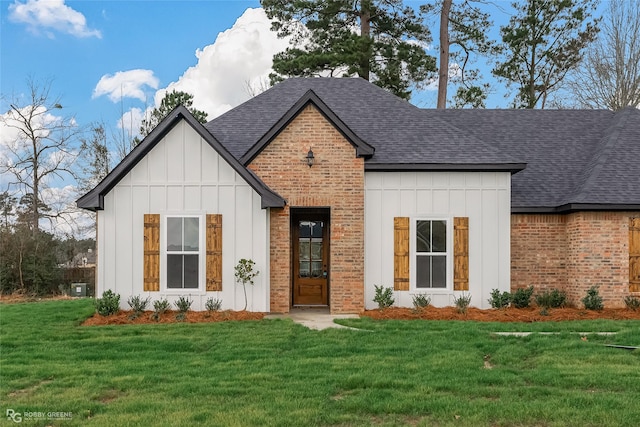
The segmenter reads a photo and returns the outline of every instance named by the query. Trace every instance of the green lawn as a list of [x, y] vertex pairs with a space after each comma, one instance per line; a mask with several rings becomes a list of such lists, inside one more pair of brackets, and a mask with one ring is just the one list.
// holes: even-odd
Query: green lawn
[[[133, 325], [92, 327], [78, 326], [93, 310], [90, 300], [0, 305], [0, 412], [0, 425], [15, 425], [5, 415], [8, 408], [16, 412], [72, 412], [70, 419], [23, 419], [22, 425], [141, 426], [400, 426], [640, 426], [640, 352], [604, 347], [608, 343], [640, 346], [640, 321], [590, 321], [555, 323], [512, 324], [430, 321], [373, 321], [365, 318], [340, 322], [366, 331], [340, 330], [311, 331], [286, 319], [208, 324]], [[534, 335], [523, 338], [495, 336], [495, 331], [559, 331], [558, 335]], [[607, 337], [590, 336], [586, 342], [571, 331], [617, 331], [618, 335]], [[491, 368], [483, 367], [486, 354]]]

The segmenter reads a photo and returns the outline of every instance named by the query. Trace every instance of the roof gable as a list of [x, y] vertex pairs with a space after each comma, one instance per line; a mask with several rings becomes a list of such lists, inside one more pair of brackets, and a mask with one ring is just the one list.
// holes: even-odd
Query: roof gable
[[104, 209], [104, 196], [152, 150], [180, 121], [184, 120], [261, 196], [262, 208], [273, 207], [283, 207], [287, 201], [267, 187], [253, 172], [246, 168], [221, 145], [193, 116], [184, 106], [180, 105], [165, 117], [159, 125], [155, 128], [93, 189], [76, 201], [78, 207], [93, 211]]
[[442, 120], [425, 116], [423, 110], [361, 78], [292, 78], [284, 81], [206, 124], [206, 128], [234, 155], [246, 164], [292, 117], [306, 104], [313, 102], [351, 142], [362, 148], [361, 155], [367, 145], [376, 151], [365, 155], [365, 170], [508, 170], [514, 172], [526, 167], [522, 159], [502, 152], [474, 136]]
[[318, 97], [313, 90], [309, 89], [259, 140], [239, 159], [243, 164], [247, 165], [280, 133], [308, 106], [312, 105], [353, 145], [356, 150], [356, 156], [368, 158], [374, 154], [375, 149], [360, 138]]

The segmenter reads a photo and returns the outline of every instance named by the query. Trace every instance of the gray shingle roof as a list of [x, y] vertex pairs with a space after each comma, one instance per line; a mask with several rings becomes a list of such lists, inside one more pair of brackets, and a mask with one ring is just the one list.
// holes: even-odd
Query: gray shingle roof
[[361, 139], [375, 148], [375, 153], [366, 163], [368, 168], [376, 167], [381, 168], [402, 165], [448, 165], [468, 168], [474, 165], [493, 166], [497, 169], [521, 170], [522, 161], [506, 154], [435, 117], [425, 120], [422, 110], [360, 78], [293, 78], [285, 81], [208, 123], [205, 127], [237, 158], [241, 158], [263, 135], [267, 134], [272, 127], [307, 91], [312, 90], [341, 121]]
[[274, 127], [310, 89], [324, 103], [357, 138], [374, 148], [375, 152], [365, 163], [366, 170], [510, 170], [517, 173], [512, 176], [512, 207], [514, 211], [565, 211], [575, 209], [640, 209], [640, 110], [629, 108], [617, 113], [599, 110], [428, 110], [420, 109], [361, 79], [347, 78], [336, 79], [322, 78], [308, 79], [297, 78], [287, 80], [208, 123], [205, 127], [239, 160], [270, 132], [278, 132]]
[[640, 205], [640, 110], [628, 108], [616, 113], [599, 110], [424, 110], [426, 117], [437, 116], [491, 144], [505, 153], [522, 156], [527, 163], [527, 168], [512, 177], [512, 207], [516, 210], [554, 209], [569, 210], [587, 205], [597, 209], [599, 205]]

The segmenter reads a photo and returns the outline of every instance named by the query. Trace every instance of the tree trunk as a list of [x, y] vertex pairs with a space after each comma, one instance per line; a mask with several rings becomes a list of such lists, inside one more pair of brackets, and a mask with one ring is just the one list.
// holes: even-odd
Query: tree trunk
[[363, 42], [361, 55], [359, 76], [368, 81], [370, 80], [370, 44], [371, 30], [370, 26], [371, 12], [371, 7], [370, 0], [363, 0], [362, 3], [360, 17], [360, 34]]
[[452, 5], [452, 0], [444, 0], [443, 2], [440, 19], [440, 32], [439, 36], [440, 40], [440, 61], [438, 87], [437, 109], [446, 109], [448, 77], [449, 59], [449, 51], [450, 47], [449, 38], [449, 16]]

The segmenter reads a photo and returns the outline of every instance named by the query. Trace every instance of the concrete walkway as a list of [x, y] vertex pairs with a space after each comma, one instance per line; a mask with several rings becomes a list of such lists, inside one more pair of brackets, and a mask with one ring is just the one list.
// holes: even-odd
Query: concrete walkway
[[329, 309], [321, 308], [293, 308], [289, 313], [279, 314], [269, 314], [265, 316], [265, 319], [289, 319], [310, 329], [315, 330], [321, 330], [329, 328], [337, 328], [357, 330], [356, 329], [337, 324], [333, 321], [336, 319], [359, 318], [359, 315], [355, 314], [331, 314]]

